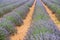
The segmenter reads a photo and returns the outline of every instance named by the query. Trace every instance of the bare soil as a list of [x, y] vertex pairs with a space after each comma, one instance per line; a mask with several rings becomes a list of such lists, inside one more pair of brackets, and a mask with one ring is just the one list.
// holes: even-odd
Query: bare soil
[[60, 30], [60, 23], [55, 15], [55, 13], [54, 13], [49, 9], [47, 5], [46, 5], [41, 1], [47, 12], [53, 21], [56, 25], [59, 30]]
[[30, 26], [32, 19], [33, 14], [36, 1], [35, 1], [33, 5], [30, 9], [30, 11], [27, 16], [25, 20], [23, 20], [24, 24], [22, 26], [18, 27], [16, 27], [17, 31], [17, 34], [16, 34], [13, 36], [14, 35], [10, 36], [10, 40], [23, 40], [24, 38], [27, 34], [27, 32], [30, 27]]

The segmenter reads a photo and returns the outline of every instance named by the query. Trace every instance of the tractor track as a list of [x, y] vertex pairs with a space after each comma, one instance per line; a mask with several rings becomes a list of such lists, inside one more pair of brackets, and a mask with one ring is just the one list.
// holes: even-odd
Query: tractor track
[[31, 23], [34, 10], [36, 1], [35, 1], [31, 8], [30, 7], [30, 11], [29, 11], [27, 16], [26, 19], [23, 20], [24, 24], [19, 27], [16, 27], [17, 31], [17, 34], [16, 34], [13, 36], [14, 35], [10, 36], [10, 40], [24, 40], [24, 38], [27, 34], [27, 32], [30, 27], [30, 25]]
[[55, 24], [60, 31], [60, 23], [55, 15], [55, 13], [51, 12], [53, 11], [49, 9], [48, 6], [43, 3], [42, 0], [41, 1], [47, 12]]

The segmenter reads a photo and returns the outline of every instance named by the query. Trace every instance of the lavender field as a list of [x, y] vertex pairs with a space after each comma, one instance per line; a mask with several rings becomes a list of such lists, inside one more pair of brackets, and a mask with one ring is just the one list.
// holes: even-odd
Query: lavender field
[[[60, 0], [0, 0], [0, 40], [60, 40]], [[59, 23], [59, 26], [58, 23], [54, 22], [57, 20], [53, 20], [56, 18]], [[52, 16], [53, 15], [55, 16]]]

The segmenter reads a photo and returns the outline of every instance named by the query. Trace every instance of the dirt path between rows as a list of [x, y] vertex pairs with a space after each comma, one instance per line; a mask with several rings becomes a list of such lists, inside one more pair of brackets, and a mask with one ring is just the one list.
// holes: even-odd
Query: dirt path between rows
[[48, 6], [43, 3], [42, 0], [41, 1], [47, 12], [53, 21], [56, 25], [59, 30], [60, 30], [60, 23], [54, 13], [52, 13], [52, 12], [48, 7]]
[[22, 26], [18, 27], [17, 28], [17, 34], [15, 34], [15, 35], [10, 37], [11, 40], [23, 40], [24, 38], [27, 34], [27, 32], [30, 27], [30, 26], [32, 19], [33, 14], [36, 1], [35, 1], [33, 5], [30, 9], [30, 11], [27, 16], [25, 20], [24, 19], [24, 24]]

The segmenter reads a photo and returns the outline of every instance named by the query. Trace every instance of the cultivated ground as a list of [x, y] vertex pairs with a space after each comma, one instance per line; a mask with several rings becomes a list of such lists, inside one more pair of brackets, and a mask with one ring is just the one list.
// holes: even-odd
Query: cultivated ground
[[1, 25], [0, 29], [1, 33], [0, 31], [0, 40], [60, 40], [60, 22], [56, 16], [56, 12], [52, 12], [54, 11], [50, 9], [52, 8], [48, 8], [50, 7], [48, 6], [52, 7], [49, 5], [50, 6], [46, 5], [45, 3], [47, 3], [53, 2], [52, 4], [56, 3], [55, 4], [58, 5], [60, 4], [58, 3], [57, 2], [59, 1], [56, 2], [56, 0], [55, 1], [53, 0], [50, 1], [48, 0], [49, 1], [47, 2], [47, 0], [24, 0], [25, 1], [19, 0], [11, 0], [9, 3], [9, 0], [3, 1], [5, 0], [1, 1], [0, 10], [0, 27]]

